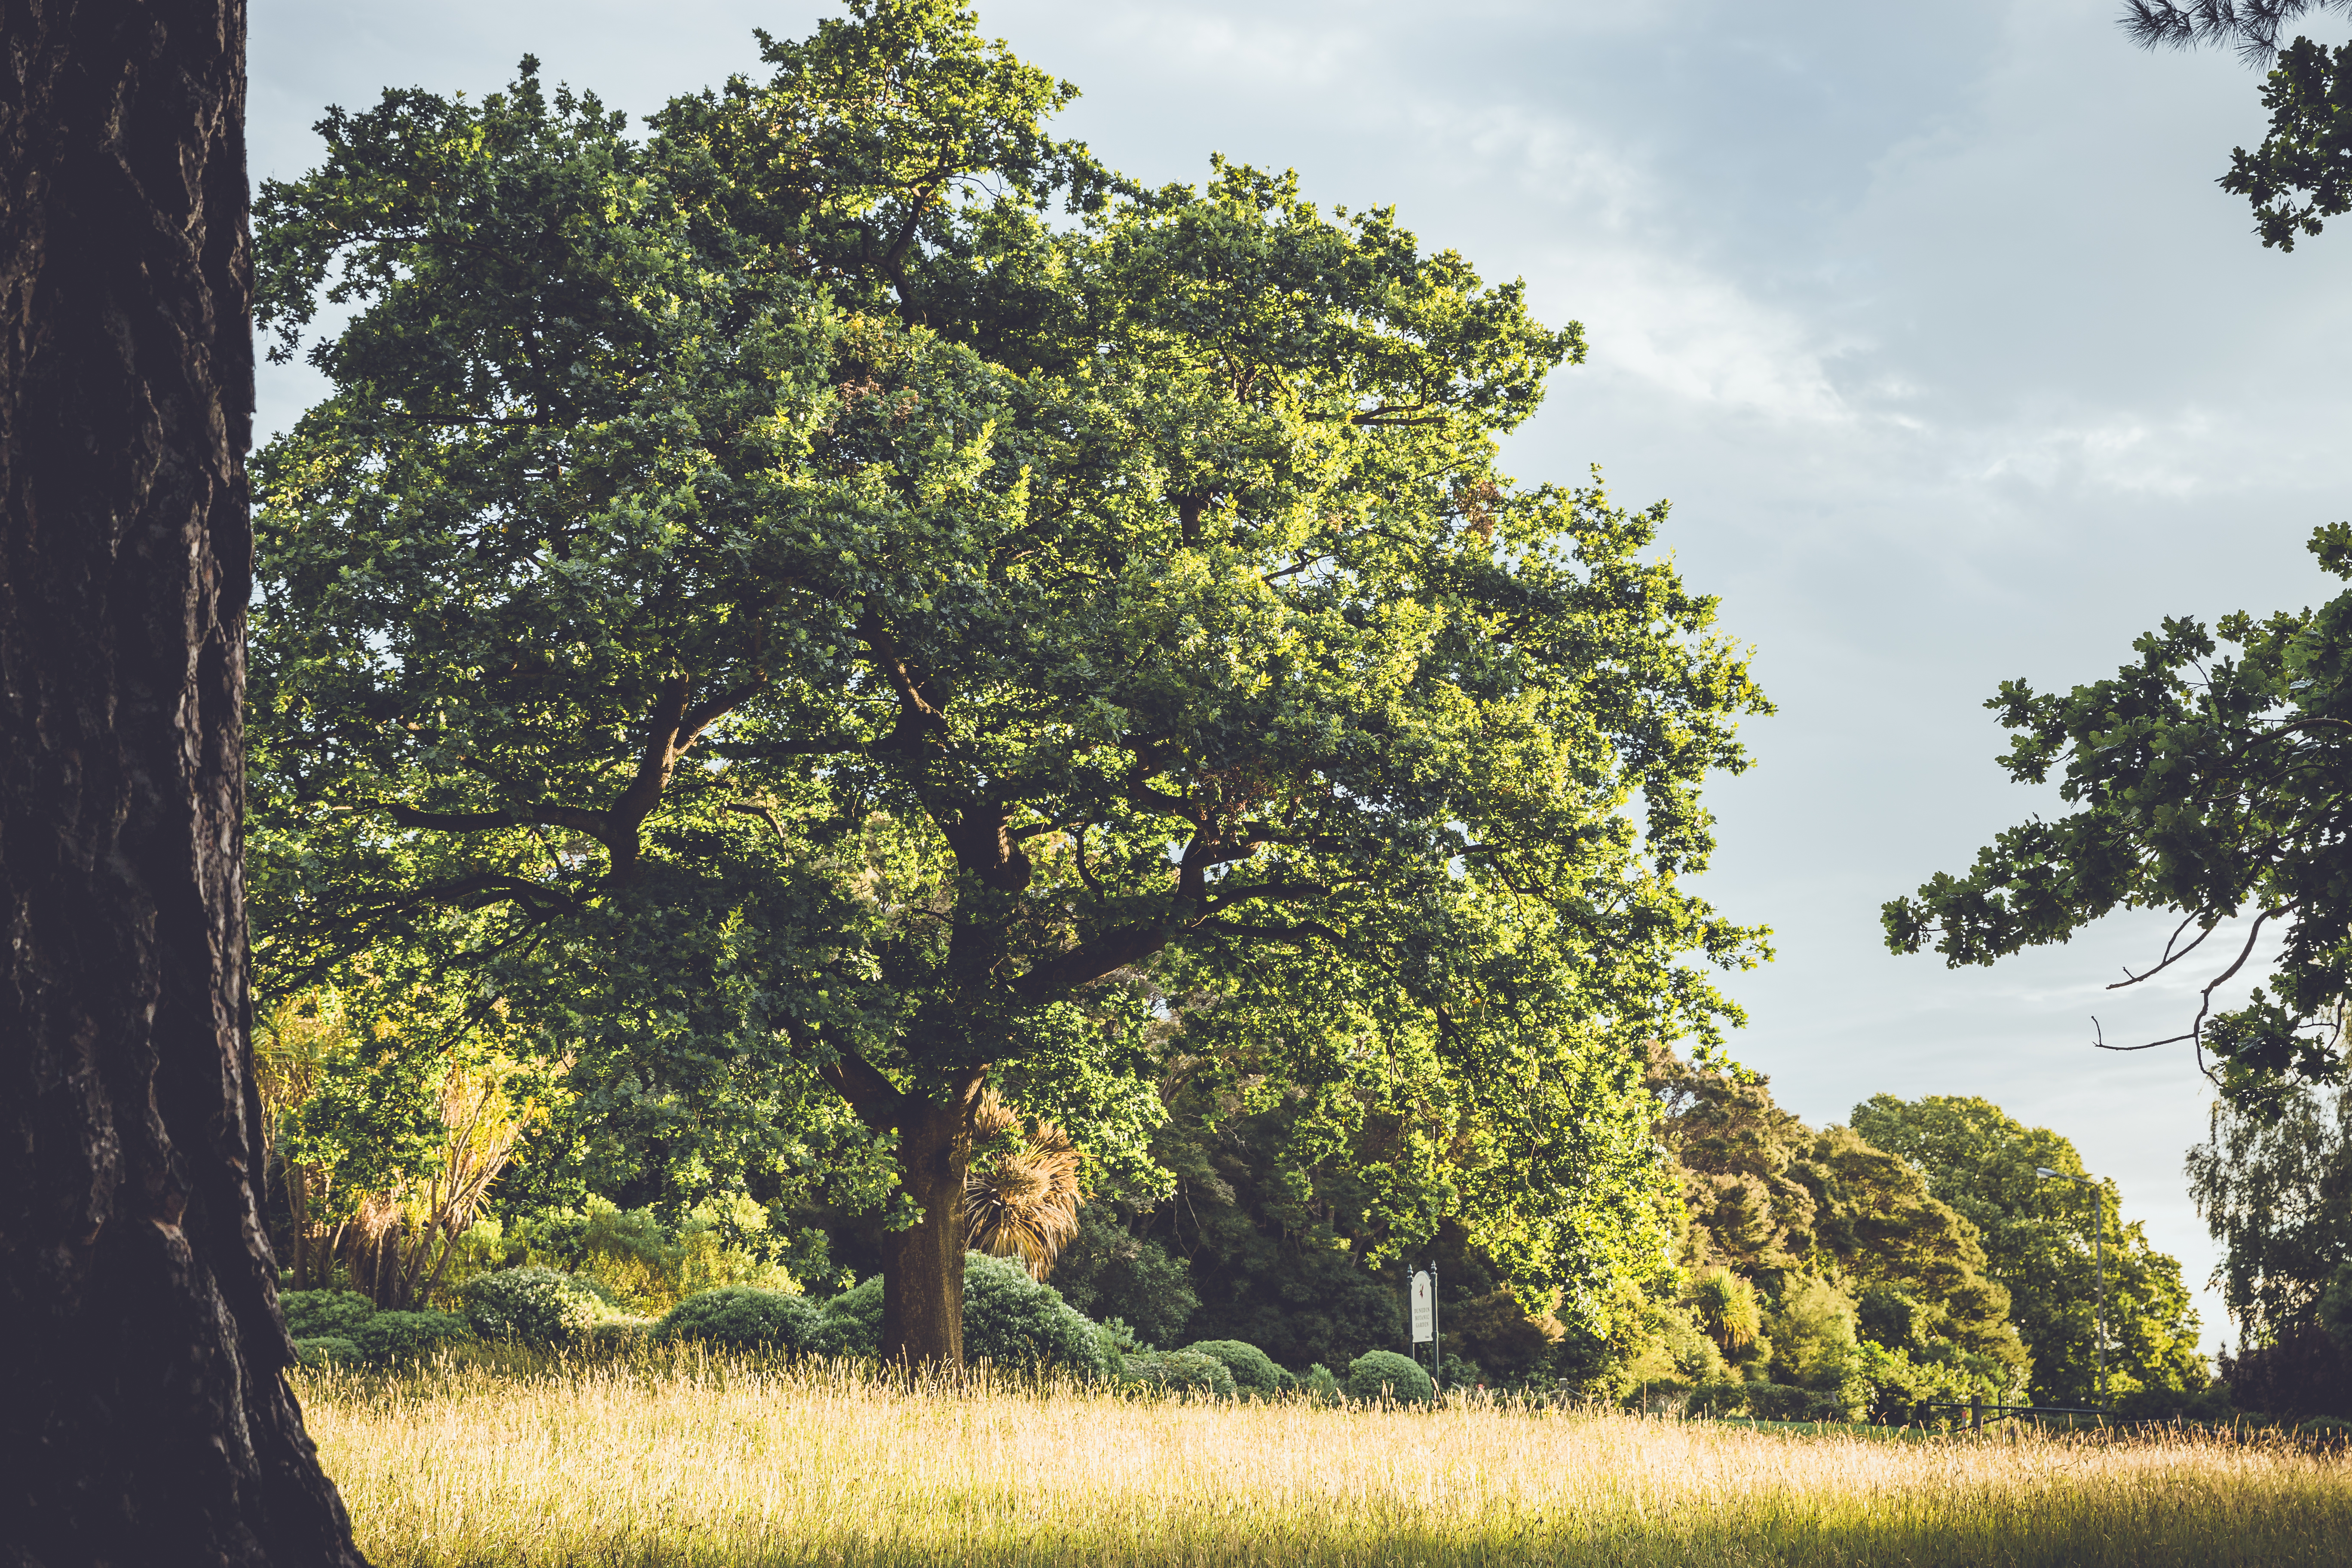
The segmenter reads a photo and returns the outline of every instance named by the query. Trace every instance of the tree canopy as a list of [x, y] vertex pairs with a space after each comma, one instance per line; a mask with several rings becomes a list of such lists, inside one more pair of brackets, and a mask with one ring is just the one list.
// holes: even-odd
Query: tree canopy
[[[271, 981], [292, 987], [386, 944], [429, 951], [617, 1104], [691, 1099], [728, 1069], [824, 1081], [895, 1154], [903, 1206], [886, 1262], [885, 1352], [955, 1358], [970, 1117], [986, 1086], [1069, 1129], [1099, 1168], [1138, 1167], [1160, 1108], [1143, 1041], [1171, 988], [1202, 995], [1201, 1026], [1254, 1030], [1268, 1072], [1322, 1095], [1337, 1127], [1384, 1096], [1410, 1123], [1400, 1156], [1488, 1139], [1492, 1241], [1532, 1279], [1586, 1268], [1559, 1198], [1591, 1174], [1573, 1127], [1592, 1094], [1633, 1095], [1644, 1034], [1712, 1036], [1725, 1005], [1683, 957], [1740, 964], [1758, 943], [1683, 889], [1712, 847], [1699, 782], [1743, 763], [1733, 725], [1764, 703], [1702, 598], [1646, 552], [1665, 518], [1584, 489], [1517, 486], [1495, 449], [1583, 343], [1380, 210], [1323, 213], [1287, 177], [1217, 163], [1205, 186], [1142, 190], [1042, 128], [1075, 90], [1024, 65], [944, 0], [861, 0], [803, 43], [762, 39], [772, 76], [670, 102], [639, 142], [591, 96], [543, 89], [533, 67], [479, 105], [412, 90], [321, 122], [326, 161], [260, 198], [261, 319], [330, 377], [331, 394], [262, 456], [254, 710], [257, 929]], [[320, 304], [352, 312], [334, 337], [302, 346]]]
[[2233, 43], [2247, 63], [2270, 66], [2261, 100], [2273, 118], [2265, 139], [2254, 152], [2233, 148], [2231, 171], [2218, 182], [2225, 191], [2249, 198], [2263, 246], [2292, 252], [2297, 237], [2321, 234], [2326, 217], [2340, 216], [2352, 205], [2352, 44], [2331, 50], [2305, 36], [2282, 45], [2281, 26], [2300, 17], [2334, 9], [2352, 13], [2345, 0], [2127, 0], [2124, 24], [2135, 40], [2147, 47]]
[[[2098, 1319], [2102, 1311], [2092, 1235], [2102, 1237], [2108, 1387], [2114, 1395], [2146, 1387], [2200, 1392], [2208, 1378], [2198, 1349], [2199, 1325], [2176, 1259], [2152, 1249], [2142, 1225], [2121, 1217], [2122, 1194], [2111, 1180], [2100, 1179], [2095, 1204], [2072, 1141], [2048, 1129], [2026, 1127], [1986, 1100], [1933, 1095], [1912, 1101], [1880, 1094], [1853, 1109], [1854, 1131], [1919, 1170], [1928, 1191], [1966, 1220], [1981, 1244], [1987, 1272], [2007, 1291], [2009, 1314], [2033, 1358], [2033, 1392], [2038, 1399], [2063, 1404], [2089, 1403], [2096, 1390]], [[2035, 1168], [2047, 1167], [2074, 1180], [2042, 1180]]]
[[[2139, 657], [2112, 678], [2056, 694], [2010, 680], [1989, 703], [2015, 739], [2000, 762], [2015, 782], [2041, 784], [2059, 773], [2059, 796], [2074, 809], [2054, 822], [2034, 819], [2002, 832], [1964, 877], [1938, 873], [1912, 898], [1889, 900], [1882, 915], [1890, 949], [1913, 953], [1932, 942], [1951, 965], [1985, 964], [2031, 945], [2058, 942], [2115, 910], [2166, 910], [2182, 918], [2149, 966], [2110, 989], [2135, 984], [2184, 963], [2210, 963], [2187, 1031], [2149, 1043], [2104, 1044], [2123, 1050], [2188, 1041], [2209, 1073], [2232, 1098], [2255, 1100], [2285, 1081], [2336, 1082], [2345, 1071], [2344, 1011], [2352, 968], [2352, 879], [2347, 877], [2347, 834], [2352, 834], [2352, 594], [2340, 594], [2315, 610], [2224, 616], [2211, 631], [2193, 618], [2169, 618], [2133, 645]], [[2282, 935], [2268, 983], [2239, 1008], [2214, 1010], [2214, 993], [2245, 969], [2266, 930]], [[2352, 576], [2352, 525], [2334, 523], [2315, 531], [2310, 549], [2325, 572]], [[2223, 922], [2243, 919], [2219, 958], [2200, 954]]]

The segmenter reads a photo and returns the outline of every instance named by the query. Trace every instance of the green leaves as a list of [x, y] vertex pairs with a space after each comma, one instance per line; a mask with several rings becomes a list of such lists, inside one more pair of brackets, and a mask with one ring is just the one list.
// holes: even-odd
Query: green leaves
[[[2332, 1082], [2345, 1071], [2341, 1016], [2352, 967], [2352, 887], [2346, 866], [2352, 798], [2352, 595], [2341, 595], [2312, 612], [2225, 618], [2218, 640], [2198, 622], [2172, 619], [2134, 644], [2138, 658], [2112, 679], [2055, 696], [2009, 682], [1990, 703], [2016, 739], [2001, 761], [2018, 781], [2039, 783], [2059, 772], [2061, 797], [2075, 809], [2056, 822], [2032, 821], [2003, 832], [1964, 877], [1939, 875], [1883, 912], [1890, 949], [1914, 952], [1932, 941], [1951, 964], [1985, 963], [2030, 945], [2057, 941], [2115, 909], [2166, 909], [2186, 917], [2146, 974], [2185, 962], [2225, 921], [2252, 916], [2250, 930], [2210, 960], [2201, 1004], [2186, 1034], [2228, 1094], [2242, 1100], [2282, 1077]], [[2284, 938], [2268, 989], [2237, 1013], [2211, 1014], [2213, 992], [2242, 969], [2264, 928]], [[2340, 573], [2348, 530], [2339, 523], [2315, 531], [2310, 547], [2325, 566]]]
[[[268, 321], [298, 333], [321, 300], [355, 308], [350, 326], [311, 352], [335, 392], [262, 458], [254, 703], [257, 922], [271, 984], [387, 942], [423, 948], [526, 1003], [618, 1119], [652, 1096], [672, 1158], [716, 1171], [740, 1117], [695, 1085], [797, 1115], [794, 1086], [821, 1074], [877, 1130], [992, 1076], [1079, 1135], [1100, 1171], [1142, 1190], [1167, 1031], [1139, 1000], [1161, 983], [1290, 1016], [1306, 1032], [1268, 1058], [1297, 1082], [1443, 1107], [1398, 1147], [1399, 1226], [1433, 1225], [1433, 1171], [1457, 1161], [1524, 1268], [1598, 1279], [1611, 1252], [1576, 1227], [1640, 1206], [1631, 1043], [1645, 1032], [1712, 1034], [1729, 1009], [1683, 956], [1738, 966], [1760, 942], [1682, 889], [1712, 848], [1703, 777], [1743, 765], [1735, 724], [1765, 704], [1702, 598], [1647, 552], [1665, 518], [1589, 489], [1521, 489], [1496, 467], [1496, 439], [1535, 410], [1546, 374], [1584, 351], [1451, 252], [1425, 253], [1389, 212], [1324, 216], [1285, 177], [1218, 163], [1207, 186], [1140, 191], [1042, 129], [1073, 90], [1017, 60], [940, 0], [871, 0], [802, 43], [765, 43], [772, 78], [671, 102], [637, 142], [592, 100], [521, 80], [479, 107], [412, 92], [327, 122], [327, 163], [265, 197]], [[1326, 1051], [1341, 1036], [1381, 1040], [1380, 1073]]]
[[2261, 97], [2273, 118], [2267, 135], [2253, 153], [2240, 147], [2232, 151], [2231, 171], [2218, 182], [2226, 192], [2245, 196], [2253, 207], [2263, 247], [2292, 252], [2297, 236], [2315, 237], [2323, 231], [2325, 218], [2339, 216], [2352, 206], [2352, 44], [2331, 51], [2305, 37], [2278, 51]]

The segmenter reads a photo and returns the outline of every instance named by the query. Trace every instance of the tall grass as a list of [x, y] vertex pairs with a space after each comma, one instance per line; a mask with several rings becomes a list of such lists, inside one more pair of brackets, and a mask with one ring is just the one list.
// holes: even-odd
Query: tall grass
[[1033, 1564], [2335, 1564], [2352, 1553], [2352, 1464], [2285, 1443], [2003, 1432], [1894, 1443], [1858, 1436], [1795, 1436], [1622, 1415], [1472, 1406], [1435, 1410], [1172, 1404], [1051, 1385], [894, 1385], [843, 1366], [787, 1366], [709, 1358], [690, 1351], [590, 1367], [477, 1359], [401, 1377], [310, 1373], [299, 1384], [310, 1426], [354, 1516], [362, 1547], [382, 1568], [473, 1565]]

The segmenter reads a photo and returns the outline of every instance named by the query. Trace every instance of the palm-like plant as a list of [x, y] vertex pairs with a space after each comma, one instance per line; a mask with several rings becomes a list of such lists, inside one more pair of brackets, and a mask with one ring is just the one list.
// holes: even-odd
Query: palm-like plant
[[1016, 1258], [1041, 1282], [1047, 1277], [1060, 1250], [1076, 1235], [1083, 1196], [1078, 1181], [1082, 1157], [1065, 1131], [1052, 1122], [1029, 1123], [992, 1089], [985, 1091], [972, 1116], [971, 1135], [975, 1154], [965, 1183], [964, 1205], [969, 1246], [992, 1256]]

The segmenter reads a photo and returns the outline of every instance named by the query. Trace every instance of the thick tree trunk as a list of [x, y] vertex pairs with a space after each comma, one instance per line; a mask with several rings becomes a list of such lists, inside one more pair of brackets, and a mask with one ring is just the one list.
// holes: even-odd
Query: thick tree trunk
[[884, 1303], [881, 1351], [884, 1360], [910, 1366], [963, 1364], [962, 1312], [965, 1244], [964, 1183], [970, 1162], [970, 1096], [945, 1106], [909, 1099], [898, 1122], [898, 1160], [903, 1185], [920, 1208], [923, 1218], [910, 1229], [884, 1234]]
[[244, 0], [0, 0], [0, 1562], [11, 1564], [359, 1564], [346, 1514], [317, 1459], [282, 1373], [290, 1361], [261, 1213], [262, 1152], [251, 1064], [241, 868], [243, 632], [251, 555], [243, 467], [253, 394], [244, 158]]

